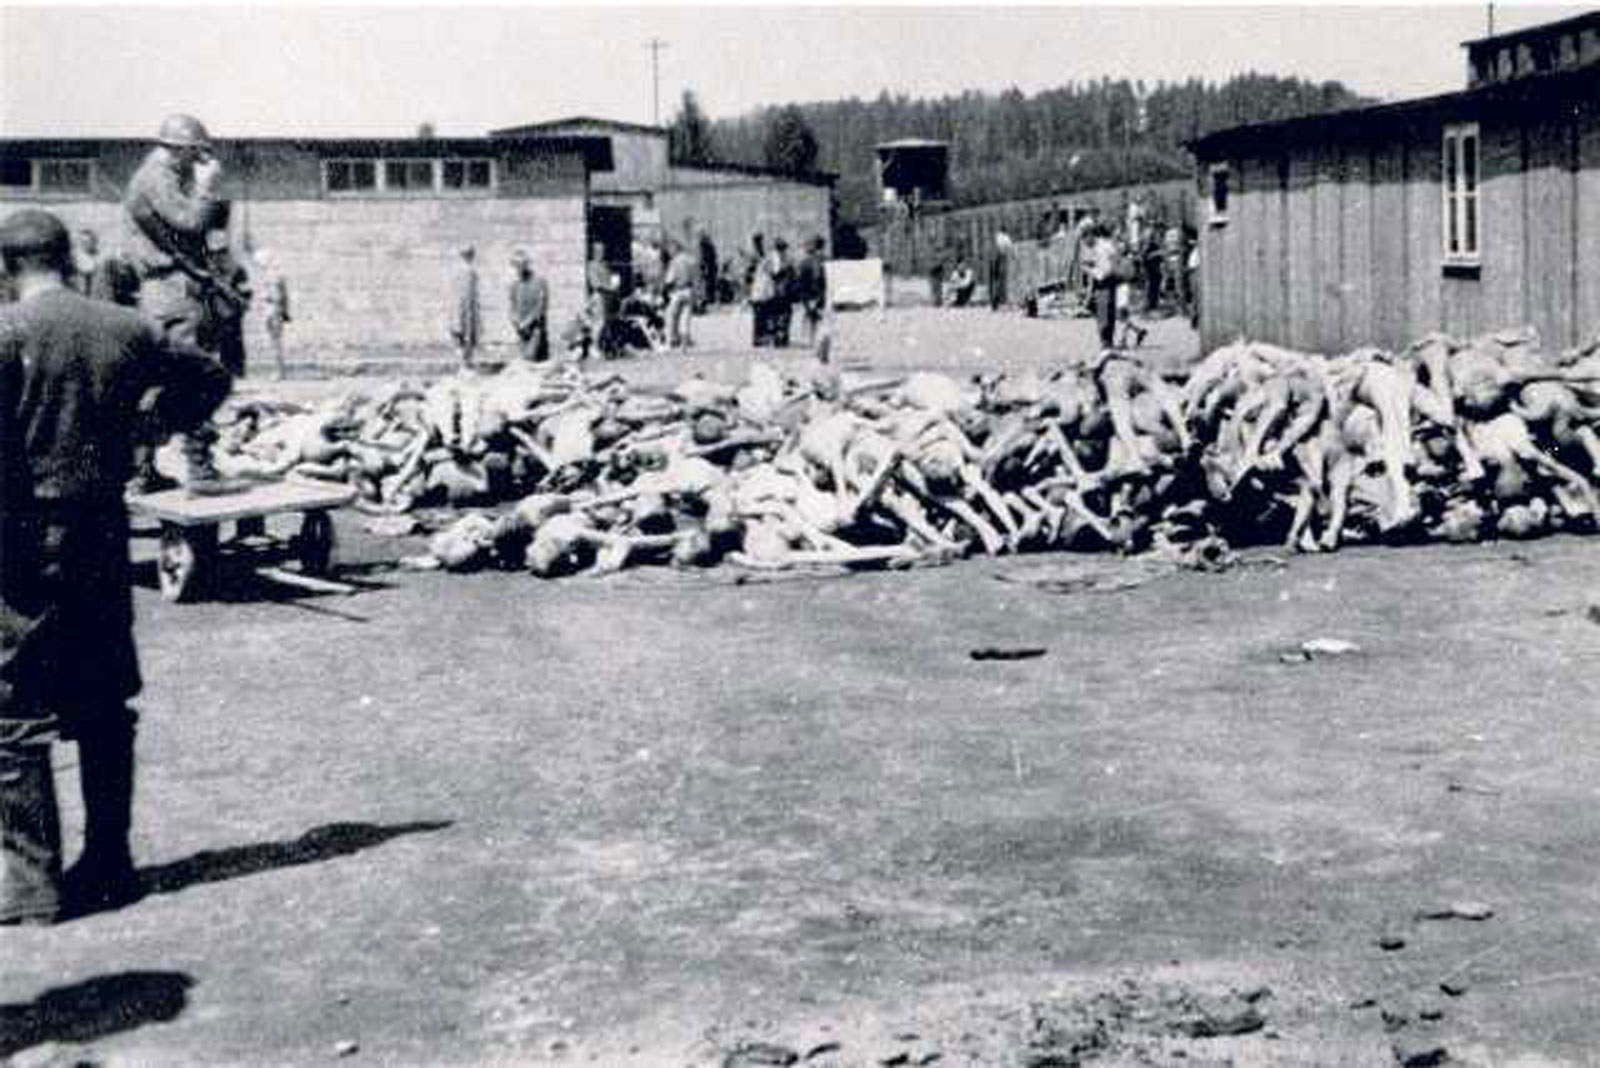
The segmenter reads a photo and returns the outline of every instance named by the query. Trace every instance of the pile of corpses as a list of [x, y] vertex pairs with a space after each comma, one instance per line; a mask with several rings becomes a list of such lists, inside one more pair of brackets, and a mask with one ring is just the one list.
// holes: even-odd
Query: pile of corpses
[[368, 512], [397, 514], [437, 504], [471, 509], [432, 537], [430, 553], [445, 568], [518, 567], [548, 577], [653, 562], [699, 567], [725, 561], [759, 569], [821, 564], [894, 566], [966, 555], [1058, 549], [1204, 551], [1218, 546], [1275, 543], [1309, 552], [1355, 541], [1437, 538], [1459, 541], [1592, 527], [1600, 513], [1600, 344], [1558, 356], [1543, 353], [1532, 336], [1520, 333], [1487, 336], [1468, 343], [1433, 335], [1400, 354], [1367, 349], [1328, 359], [1249, 342], [1217, 349], [1174, 382], [1119, 354], [1048, 374], [981, 376], [967, 383], [936, 374], [849, 383], [823, 361], [797, 379], [758, 364], [740, 387], [692, 379], [655, 394], [569, 367], [513, 366], [495, 375], [462, 375], [423, 387], [401, 384], [334, 400], [312, 411], [249, 401], [229, 409], [215, 454], [224, 473], [269, 477], [289, 473], [352, 483]]

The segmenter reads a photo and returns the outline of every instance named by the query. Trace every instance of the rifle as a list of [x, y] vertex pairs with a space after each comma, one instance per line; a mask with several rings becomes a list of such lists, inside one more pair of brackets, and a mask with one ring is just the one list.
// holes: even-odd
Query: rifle
[[219, 297], [241, 315], [249, 305], [249, 298], [223, 279], [201, 258], [195, 256], [186, 248], [182, 236], [144, 203], [138, 209], [130, 209], [128, 213], [143, 234], [162, 252], [168, 256], [179, 270], [202, 288], [204, 295]]

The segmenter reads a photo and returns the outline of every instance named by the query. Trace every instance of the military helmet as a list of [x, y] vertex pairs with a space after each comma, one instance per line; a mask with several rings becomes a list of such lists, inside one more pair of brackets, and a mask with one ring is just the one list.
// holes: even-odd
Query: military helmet
[[175, 148], [196, 148], [209, 149], [211, 145], [209, 135], [203, 124], [196, 118], [189, 114], [172, 114], [163, 121], [157, 139], [160, 144]]

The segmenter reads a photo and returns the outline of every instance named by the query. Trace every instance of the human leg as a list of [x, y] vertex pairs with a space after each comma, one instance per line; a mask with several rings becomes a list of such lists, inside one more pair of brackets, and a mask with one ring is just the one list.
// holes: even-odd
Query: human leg
[[80, 780], [85, 814], [84, 850], [64, 878], [68, 902], [75, 911], [92, 911], [118, 907], [136, 900], [142, 893], [131, 856], [130, 839], [135, 772], [135, 726], [132, 711], [122, 707], [106, 710], [96, 716], [96, 728], [78, 736]]
[[57, 919], [61, 906], [61, 849], [59, 813], [48, 744], [0, 745], [0, 924], [47, 924]]

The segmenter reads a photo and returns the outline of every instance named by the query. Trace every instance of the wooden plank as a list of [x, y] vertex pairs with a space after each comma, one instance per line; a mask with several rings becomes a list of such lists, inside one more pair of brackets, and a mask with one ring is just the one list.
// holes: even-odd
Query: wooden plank
[[128, 507], [136, 513], [181, 526], [207, 525], [247, 518], [262, 517], [278, 513], [312, 511], [341, 507], [355, 500], [356, 491], [348, 487], [307, 481], [283, 480], [249, 488], [239, 493], [215, 496], [192, 496], [182, 488], [127, 498]]
[[1371, 331], [1374, 344], [1390, 349], [1398, 349], [1411, 342], [1406, 318], [1409, 271], [1407, 222], [1405, 210], [1404, 145], [1402, 141], [1390, 140], [1373, 149], [1369, 227], [1372, 268]]
[[1345, 145], [1343, 194], [1340, 205], [1342, 255], [1340, 288], [1342, 299], [1341, 335], [1343, 350], [1375, 343], [1373, 326], [1373, 282], [1371, 178], [1371, 158], [1369, 149], [1360, 143]]
[[[1227, 277], [1229, 273], [1229, 241], [1232, 234], [1228, 224], [1213, 224], [1210, 215], [1210, 197], [1203, 195], [1200, 205], [1200, 305], [1200, 346], [1207, 353], [1231, 342], [1241, 329], [1237, 311], [1232, 304]], [[1206, 165], [1202, 162], [1202, 174], [1206, 173]]]
[[1480, 185], [1479, 207], [1481, 215], [1482, 271], [1482, 329], [1495, 330], [1520, 327], [1528, 322], [1526, 238], [1527, 190], [1523, 126], [1510, 118], [1482, 122], [1480, 151], [1483, 180]]
[[1313, 249], [1317, 284], [1315, 324], [1311, 349], [1332, 355], [1343, 350], [1342, 236], [1341, 215], [1342, 192], [1340, 180], [1341, 164], [1339, 145], [1334, 144], [1318, 144], [1314, 158], [1315, 173], [1313, 235]]
[[1277, 266], [1278, 227], [1276, 213], [1278, 195], [1275, 163], [1266, 159], [1250, 160], [1250, 201], [1249, 222], [1253, 238], [1249, 246], [1247, 268], [1251, 289], [1252, 337], [1279, 344], [1283, 342], [1282, 316], [1278, 306], [1279, 284]]
[[1303, 350], [1315, 349], [1318, 339], [1316, 322], [1319, 311], [1317, 261], [1315, 250], [1315, 159], [1308, 149], [1296, 149], [1290, 161], [1288, 204], [1288, 236], [1286, 252], [1286, 266], [1288, 297], [1289, 346]]
[[1264, 340], [1257, 305], [1256, 255], [1262, 243], [1255, 194], [1252, 185], [1254, 179], [1252, 160], [1240, 159], [1235, 164], [1232, 177], [1233, 185], [1230, 207], [1230, 228], [1233, 232], [1232, 247], [1235, 253], [1230, 272], [1230, 283], [1234, 286], [1242, 332], [1250, 340]]
[[1525, 303], [1531, 320], [1547, 348], [1566, 348], [1576, 343], [1575, 308], [1576, 263], [1578, 252], [1575, 223], [1576, 193], [1573, 128], [1560, 114], [1551, 114], [1546, 121], [1531, 123], [1527, 131], [1528, 149], [1526, 239]]
[[1586, 103], [1577, 115], [1576, 229], [1577, 268], [1575, 292], [1575, 330], [1579, 343], [1586, 343], [1600, 336], [1600, 109]]
[[1442, 211], [1442, 170], [1441, 131], [1437, 122], [1429, 122], [1410, 129], [1407, 136], [1404, 166], [1405, 190], [1405, 222], [1407, 262], [1406, 315], [1405, 333], [1411, 340], [1444, 328], [1442, 267], [1443, 230]]

